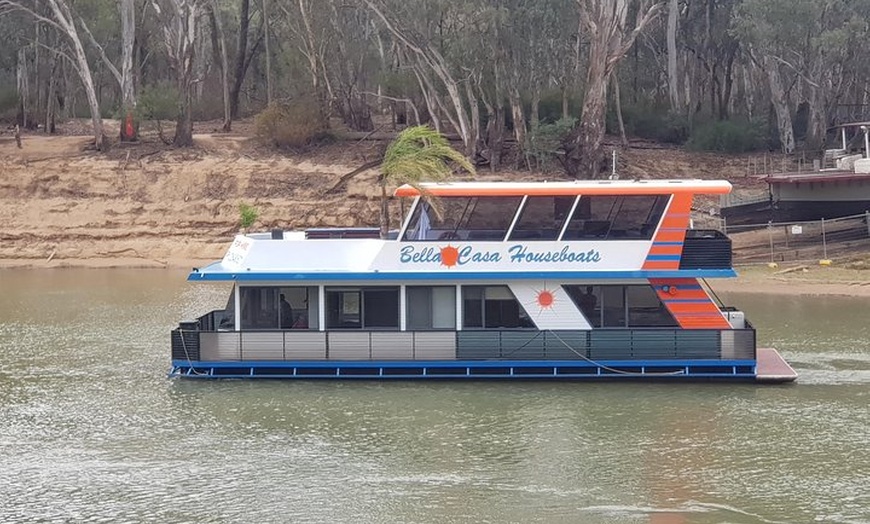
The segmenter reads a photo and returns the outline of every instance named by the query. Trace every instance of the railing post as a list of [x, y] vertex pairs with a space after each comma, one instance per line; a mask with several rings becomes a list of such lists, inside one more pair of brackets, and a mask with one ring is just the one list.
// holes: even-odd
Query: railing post
[[868, 211], [865, 211], [865, 223], [867, 227], [868, 238], [869, 236], [870, 238], [870, 210], [866, 210]]

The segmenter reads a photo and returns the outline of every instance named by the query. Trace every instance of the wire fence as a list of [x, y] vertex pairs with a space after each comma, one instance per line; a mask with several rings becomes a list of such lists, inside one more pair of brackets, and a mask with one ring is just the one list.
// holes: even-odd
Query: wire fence
[[863, 250], [870, 253], [870, 211], [862, 214], [833, 219], [824, 219], [813, 221], [740, 225], [729, 226], [722, 218], [718, 227], [732, 239], [733, 260], [737, 264], [769, 263], [829, 260], [835, 257]]

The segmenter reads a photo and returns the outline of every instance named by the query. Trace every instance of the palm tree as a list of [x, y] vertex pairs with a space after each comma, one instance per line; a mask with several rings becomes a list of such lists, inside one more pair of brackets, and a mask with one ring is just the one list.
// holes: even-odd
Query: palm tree
[[454, 163], [473, 176], [476, 174], [475, 168], [466, 157], [451, 147], [446, 138], [437, 131], [426, 125], [405, 128], [387, 148], [380, 166], [379, 182], [381, 189], [380, 238], [386, 238], [389, 230], [389, 216], [387, 188], [407, 184], [417, 189], [425, 196], [425, 191], [419, 185], [423, 182], [436, 182], [448, 180], [454, 174], [450, 162]]

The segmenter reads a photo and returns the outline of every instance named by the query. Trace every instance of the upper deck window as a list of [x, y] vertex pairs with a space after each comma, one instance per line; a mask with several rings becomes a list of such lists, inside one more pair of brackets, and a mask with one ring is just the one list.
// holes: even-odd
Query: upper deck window
[[575, 197], [571, 196], [530, 196], [526, 200], [520, 215], [510, 235], [510, 240], [557, 240], [564, 223], [571, 210]]
[[521, 201], [522, 197], [441, 197], [432, 203], [421, 201], [416, 207], [402, 240], [406, 241], [471, 240], [486, 240], [499, 241], [503, 240]]
[[619, 240], [647, 240], [651, 238], [662, 216], [670, 197], [666, 195], [604, 195], [602, 196], [584, 196], [580, 198], [563, 237], [566, 240], [583, 240], [596, 239]]

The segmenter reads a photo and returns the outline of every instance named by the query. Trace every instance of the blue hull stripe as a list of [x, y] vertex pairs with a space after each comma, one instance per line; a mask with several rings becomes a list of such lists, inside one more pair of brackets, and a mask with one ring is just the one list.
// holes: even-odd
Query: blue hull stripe
[[478, 380], [483, 379], [529, 379], [542, 380], [610, 378], [631, 379], [658, 379], [679, 380], [704, 379], [755, 380], [757, 371], [755, 360], [700, 360], [604, 361], [600, 362], [568, 361], [278, 361], [190, 362], [183, 360], [173, 360], [169, 376], [176, 377], [214, 379], [220, 378], [323, 379], [342, 380], [347, 379], [392, 380], [449, 379]]

